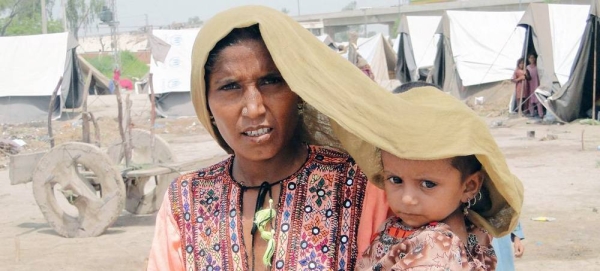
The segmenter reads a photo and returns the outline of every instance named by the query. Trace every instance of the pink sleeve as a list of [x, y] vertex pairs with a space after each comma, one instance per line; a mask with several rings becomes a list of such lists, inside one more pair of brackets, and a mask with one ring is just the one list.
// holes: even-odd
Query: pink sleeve
[[377, 233], [380, 226], [390, 215], [389, 206], [387, 203], [385, 192], [381, 189], [377, 187], [370, 182], [367, 183], [362, 212], [359, 227], [357, 244], [358, 248], [358, 259], [362, 258], [363, 253], [370, 245], [373, 234]]
[[168, 196], [170, 192], [166, 192], [163, 202], [157, 214], [154, 238], [150, 252], [147, 270], [151, 271], [174, 270], [184, 270], [183, 259], [181, 248], [180, 232], [177, 223], [174, 218], [171, 209], [170, 200]]

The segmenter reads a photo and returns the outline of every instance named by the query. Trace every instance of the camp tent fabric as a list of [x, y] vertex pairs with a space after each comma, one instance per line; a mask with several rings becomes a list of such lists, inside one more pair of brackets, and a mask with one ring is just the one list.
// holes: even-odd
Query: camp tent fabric
[[442, 35], [438, 44], [437, 52], [432, 74], [433, 82], [443, 87], [444, 90], [450, 92], [457, 97], [464, 98], [461, 92], [463, 87], [478, 85], [510, 79], [516, 66], [516, 62], [522, 53], [522, 46], [525, 36], [525, 31], [517, 26], [524, 12], [491, 12], [469, 11], [446, 11], [436, 32]]
[[428, 71], [425, 71], [432, 66], [434, 62], [439, 36], [436, 32], [442, 16], [409, 16], [403, 15], [400, 21], [399, 36], [394, 45], [394, 49], [398, 57], [396, 69], [396, 77], [402, 82], [418, 81], [422, 74], [427, 76]]
[[[519, 25], [528, 30], [528, 39], [524, 44], [525, 50], [538, 53], [537, 64], [540, 80], [540, 86], [534, 93], [542, 103], [552, 114], [547, 114], [548, 118], [556, 117], [557, 121], [568, 122], [582, 116], [585, 111], [591, 107], [591, 96], [593, 64], [593, 28], [596, 15], [595, 4], [593, 9], [586, 5], [565, 5], [532, 3], [528, 8]], [[535, 48], [526, 48], [531, 45]]]
[[[192, 47], [199, 29], [186, 29], [182, 30], [153, 30], [152, 34], [160, 41], [166, 42], [170, 47], [166, 56], [163, 61], [158, 61], [152, 58], [150, 71], [153, 75], [153, 85], [156, 98], [157, 112], [164, 117], [192, 116], [195, 114], [189, 97], [190, 85], [191, 61], [190, 63]], [[164, 55], [165, 47], [161, 45], [159, 48], [151, 48], [151, 50], [160, 50], [159, 55]], [[161, 42], [156, 44], [163, 44]]]
[[395, 78], [390, 78], [390, 72], [394, 72], [396, 65], [397, 57], [391, 46], [382, 34], [377, 34], [370, 38], [359, 38], [357, 42], [357, 52], [369, 63], [377, 83], [389, 90], [391, 90], [392, 86], [397, 84], [393, 82]]
[[337, 50], [337, 46], [338, 46], [336, 43], [329, 35], [326, 34], [324, 35], [317, 36], [317, 39], [324, 43], [329, 47], [335, 50]]
[[[368, 177], [377, 185], [381, 185], [376, 176], [382, 171], [381, 158], [377, 159], [378, 148], [407, 159], [427, 160], [447, 158], [462, 155], [476, 154], [490, 178], [486, 183], [491, 195], [492, 206], [489, 210], [480, 212], [469, 212], [469, 218], [495, 236], [501, 236], [508, 233], [516, 226], [523, 201], [523, 185], [510, 171], [503, 156], [485, 124], [472, 110], [456, 99], [432, 87], [397, 95], [385, 91], [353, 65], [326, 46], [291, 18], [274, 9], [257, 6], [244, 6], [222, 12], [206, 23], [200, 32], [193, 50], [192, 83], [192, 99], [199, 120], [211, 136], [227, 151], [232, 151], [212, 124], [208, 106], [204, 78], [204, 66], [214, 45], [235, 28], [242, 28], [258, 24], [265, 44], [282, 76], [293, 92], [299, 95], [306, 104], [303, 115], [303, 122], [309, 134], [306, 140], [311, 144], [334, 147], [351, 154]], [[473, 137], [478, 137], [477, 144], [473, 144]], [[411, 118], [394, 117], [407, 115]]]
[[83, 85], [81, 78], [75, 50], [78, 42], [68, 33], [56, 33], [52, 34], [8, 37], [0, 37], [0, 76], [0, 123], [17, 123], [47, 120], [50, 100], [54, 89], [62, 76], [63, 80], [58, 92], [58, 97], [52, 112], [52, 118], [59, 118], [64, 108], [76, 108], [81, 105], [83, 97], [82, 93]]

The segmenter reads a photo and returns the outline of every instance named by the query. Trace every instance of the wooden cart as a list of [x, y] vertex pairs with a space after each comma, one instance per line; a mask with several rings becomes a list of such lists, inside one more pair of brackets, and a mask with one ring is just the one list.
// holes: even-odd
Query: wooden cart
[[[129, 116], [130, 103], [127, 98], [126, 117], [123, 118], [121, 95], [117, 86], [116, 93], [118, 104], [121, 141], [111, 145], [104, 151], [90, 141], [89, 134], [89, 121], [93, 122], [96, 129], [96, 145], [100, 142], [98, 129], [92, 114], [87, 111], [87, 95], [84, 96], [82, 115], [83, 142], [69, 142], [54, 146], [52, 133], [50, 113], [48, 119], [48, 129], [51, 145], [50, 151], [10, 156], [9, 174], [12, 185], [32, 182], [33, 192], [38, 206], [52, 228], [59, 234], [65, 237], [88, 237], [100, 235], [114, 223], [124, 209], [133, 214], [150, 214], [156, 212], [162, 203], [163, 197], [171, 181], [182, 173], [207, 166], [224, 158], [220, 157], [198, 161], [178, 162], [168, 143], [152, 132], [139, 129], [132, 129]], [[58, 83], [51, 100], [49, 108], [53, 108], [57, 91], [61, 84], [62, 78]], [[154, 124], [155, 113], [153, 92], [151, 92], [152, 111], [151, 128]], [[91, 71], [85, 83], [85, 95], [91, 82]]]
[[160, 206], [164, 195], [169, 185], [180, 173], [204, 167], [218, 161], [221, 157], [206, 160], [183, 162], [177, 162], [173, 153], [166, 141], [154, 135], [155, 144], [152, 151], [151, 144], [152, 136], [148, 131], [132, 129], [132, 159], [128, 168], [123, 162], [124, 152], [123, 144], [114, 144], [105, 152], [93, 144], [77, 142], [70, 142], [58, 145], [46, 152], [17, 155], [11, 155], [9, 172], [11, 185], [32, 182], [33, 192], [38, 206], [52, 228], [59, 234], [65, 237], [88, 237], [100, 235], [114, 223], [124, 209], [133, 214], [150, 214], [156, 212]]

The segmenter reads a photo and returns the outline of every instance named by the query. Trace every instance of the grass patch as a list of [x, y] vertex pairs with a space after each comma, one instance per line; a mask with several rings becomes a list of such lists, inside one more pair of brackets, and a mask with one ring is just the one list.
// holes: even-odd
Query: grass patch
[[[132, 79], [133, 77], [140, 78], [146, 75], [149, 71], [149, 67], [143, 62], [138, 59], [132, 52], [126, 51], [120, 52], [121, 66], [121, 78], [127, 78]], [[100, 56], [88, 60], [90, 64], [100, 71], [109, 78], [113, 78], [113, 70], [115, 66], [112, 56]]]

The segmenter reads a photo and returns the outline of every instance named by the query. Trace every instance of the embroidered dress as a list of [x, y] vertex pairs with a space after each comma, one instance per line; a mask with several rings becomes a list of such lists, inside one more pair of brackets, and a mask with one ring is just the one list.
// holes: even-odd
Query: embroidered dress
[[[275, 199], [277, 214], [275, 221], [275, 250], [272, 261], [272, 270], [354, 270], [357, 253], [356, 237], [366, 183], [366, 178], [349, 156], [339, 152], [310, 145], [307, 162], [296, 173], [281, 181], [281, 193], [279, 199]], [[250, 270], [242, 235], [241, 211], [242, 187], [232, 179], [230, 172], [233, 156], [206, 169], [184, 175], [171, 184], [167, 195], [170, 202], [172, 214], [178, 226], [181, 237], [182, 260], [186, 270]]]
[[411, 270], [415, 268], [421, 270], [495, 270], [496, 259], [489, 235], [481, 229], [475, 227], [468, 230], [468, 240], [466, 245], [452, 232], [447, 224], [441, 223], [434, 223], [418, 228], [412, 228], [402, 225], [400, 219], [396, 217], [391, 217], [383, 224], [380, 232], [374, 236], [371, 246], [365, 251], [357, 269], [362, 270]]

